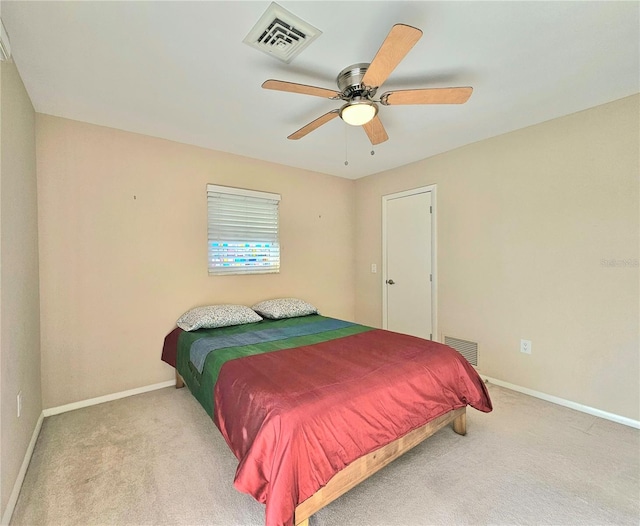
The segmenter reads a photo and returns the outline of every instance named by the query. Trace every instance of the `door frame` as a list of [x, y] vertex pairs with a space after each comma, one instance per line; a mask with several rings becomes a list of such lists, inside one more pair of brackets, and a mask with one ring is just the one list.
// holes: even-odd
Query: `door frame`
[[431, 228], [431, 252], [432, 286], [432, 341], [439, 341], [437, 299], [437, 285], [438, 281], [437, 264], [437, 185], [433, 184], [382, 196], [382, 311], [382, 328], [387, 330], [387, 287], [386, 282], [387, 278], [387, 202], [394, 199], [411, 196], [412, 195], [431, 192], [432, 201]]

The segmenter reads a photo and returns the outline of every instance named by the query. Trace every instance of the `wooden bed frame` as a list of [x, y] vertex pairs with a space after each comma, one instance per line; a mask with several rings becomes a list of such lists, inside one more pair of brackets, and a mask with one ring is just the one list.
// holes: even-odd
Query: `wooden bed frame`
[[[452, 422], [455, 433], [466, 435], [466, 406], [448, 412], [381, 448], [357, 459], [333, 476], [327, 484], [306, 500], [298, 505], [295, 510], [294, 521], [295, 526], [309, 526], [309, 517], [375, 473], [394, 460]], [[176, 370], [176, 388], [184, 388], [184, 380]]]

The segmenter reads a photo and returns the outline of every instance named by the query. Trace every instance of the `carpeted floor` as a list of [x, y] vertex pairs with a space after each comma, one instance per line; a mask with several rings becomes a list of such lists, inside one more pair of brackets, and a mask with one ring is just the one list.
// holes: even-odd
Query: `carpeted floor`
[[[640, 431], [491, 385], [490, 389], [495, 409], [490, 415], [468, 410], [468, 435], [462, 438], [447, 427], [312, 517], [311, 526], [388, 526], [474, 524], [555, 524], [640, 524]], [[69, 526], [120, 525], [263, 525], [263, 507], [248, 496], [235, 491], [232, 482], [237, 462], [216, 428], [187, 389], [169, 388], [46, 418], [11, 523], [24, 526], [51, 525]]]

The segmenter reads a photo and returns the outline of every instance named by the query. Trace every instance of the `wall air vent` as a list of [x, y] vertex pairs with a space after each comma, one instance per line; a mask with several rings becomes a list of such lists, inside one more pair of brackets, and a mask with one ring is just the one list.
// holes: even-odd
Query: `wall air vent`
[[294, 58], [314, 40], [321, 35], [321, 31], [302, 20], [277, 4], [272, 3], [243, 41], [247, 44], [286, 63], [290, 63]]
[[8, 61], [11, 57], [11, 51], [9, 39], [8, 34], [3, 23], [0, 18], [0, 61]]
[[476, 366], [478, 365], [477, 358], [477, 352], [478, 346], [477, 342], [474, 342], [460, 339], [447, 336], [445, 336], [444, 341], [445, 345], [448, 345], [456, 350], [473, 365]]

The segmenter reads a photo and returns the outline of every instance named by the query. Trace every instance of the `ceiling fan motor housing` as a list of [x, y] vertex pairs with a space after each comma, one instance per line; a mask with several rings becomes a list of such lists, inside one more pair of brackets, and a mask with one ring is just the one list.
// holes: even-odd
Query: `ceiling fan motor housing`
[[338, 87], [342, 94], [342, 98], [346, 100], [350, 100], [356, 97], [370, 98], [374, 96], [376, 89], [372, 89], [362, 84], [362, 80], [370, 64], [368, 63], [358, 63], [347, 67], [340, 72], [336, 79]]

